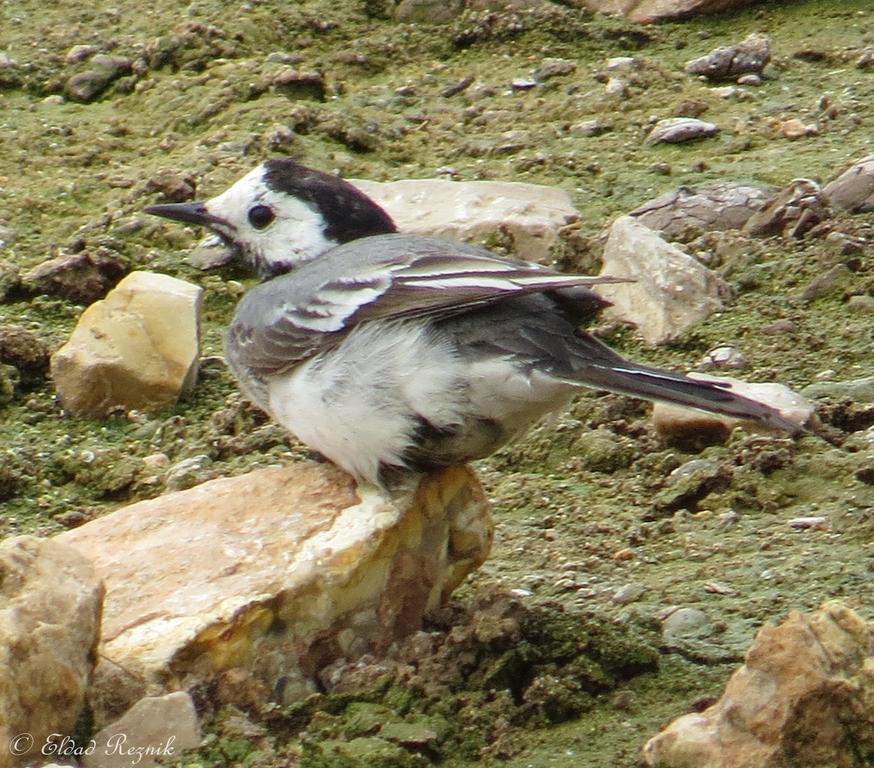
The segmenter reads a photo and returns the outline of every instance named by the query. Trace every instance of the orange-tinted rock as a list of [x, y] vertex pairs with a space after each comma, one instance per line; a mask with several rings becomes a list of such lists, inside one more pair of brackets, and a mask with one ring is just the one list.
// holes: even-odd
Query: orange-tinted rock
[[[652, 420], [657, 432], [672, 445], [700, 440], [704, 444], [714, 444], [723, 441], [736, 426], [743, 425], [757, 429], [755, 423], [721, 415], [708, 413], [699, 410], [666, 403], [655, 403], [652, 412]], [[694, 372], [690, 377], [703, 380], [728, 382], [736, 393], [775, 408], [785, 417], [800, 427], [804, 426], [813, 415], [814, 407], [807, 399], [783, 385], [775, 383], [752, 383], [729, 377], [718, 377]]]
[[94, 664], [103, 592], [99, 579], [87, 559], [72, 548], [51, 540], [20, 536], [0, 543], [0, 768], [47, 763], [40, 752], [52, 735], [71, 735], [84, 704], [87, 685]]
[[866, 623], [850, 609], [833, 601], [811, 615], [793, 611], [780, 626], [767, 625], [761, 629], [746, 655], [745, 663], [732, 676], [720, 701], [703, 712], [682, 716], [646, 744], [644, 754], [647, 765], [665, 768], [789, 768], [796, 765], [847, 767], [859, 765], [857, 756], [874, 751], [874, 625]]
[[487, 502], [472, 469], [452, 468], [428, 475], [390, 495], [371, 486], [357, 489], [347, 475], [328, 464], [302, 464], [207, 482], [188, 490], [131, 505], [57, 537], [88, 556], [107, 585], [99, 664], [91, 698], [99, 721], [105, 724], [141, 697], [186, 688], [235, 668], [246, 670], [280, 701], [289, 701], [312, 690], [314, 674], [336, 659], [384, 649], [397, 639], [420, 627], [425, 611], [439, 605], [488, 554], [493, 530]]

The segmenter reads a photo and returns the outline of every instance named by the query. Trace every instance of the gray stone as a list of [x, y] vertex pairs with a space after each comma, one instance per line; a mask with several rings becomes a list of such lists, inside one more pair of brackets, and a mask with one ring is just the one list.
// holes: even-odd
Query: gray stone
[[741, 351], [734, 347], [726, 345], [720, 345], [709, 350], [701, 361], [700, 366], [705, 369], [738, 370], [744, 368], [748, 365], [748, 361]]
[[96, 45], [84, 44], [79, 44], [71, 47], [65, 56], [65, 63], [70, 64], [75, 64], [85, 60], [97, 53], [99, 49]]
[[864, 48], [855, 64], [858, 69], [865, 70], [870, 70], [874, 69], [874, 45]]
[[319, 101], [324, 101], [326, 96], [326, 84], [322, 73], [311, 71], [305, 72], [286, 67], [272, 76], [271, 82], [278, 92], [294, 100], [307, 99]]
[[168, 469], [164, 479], [167, 490], [171, 492], [185, 490], [212, 478], [215, 474], [211, 471], [212, 461], [209, 456], [203, 454], [184, 459], [174, 464]]
[[609, 77], [605, 85], [605, 91], [608, 95], [619, 96], [625, 95], [628, 89], [628, 85], [627, 81], [619, 77]]
[[512, 80], [510, 85], [513, 90], [520, 91], [529, 90], [535, 88], [537, 85], [537, 79], [526, 77], [517, 77]]
[[34, 333], [24, 327], [8, 324], [0, 324], [0, 363], [10, 365], [17, 369], [22, 381], [28, 385], [40, 382], [45, 376], [48, 370], [49, 360], [49, 349], [45, 342]]
[[17, 238], [17, 233], [9, 227], [0, 225], [0, 250], [6, 248], [14, 243]]
[[808, 179], [795, 179], [777, 193], [749, 218], [743, 228], [744, 233], [757, 237], [781, 236], [800, 238], [818, 224], [830, 218], [831, 211], [828, 199], [815, 181]]
[[711, 621], [705, 612], [696, 608], [687, 607], [677, 609], [669, 614], [662, 623], [662, 634], [666, 641], [670, 642], [680, 638], [699, 637], [709, 634], [712, 630]]
[[856, 162], [848, 169], [826, 185], [823, 191], [825, 195], [832, 204], [853, 213], [862, 213], [874, 211], [874, 155], [869, 155]]
[[655, 232], [629, 216], [617, 218], [611, 227], [604, 251], [601, 275], [630, 279], [635, 282], [599, 286], [598, 292], [614, 305], [604, 310], [607, 317], [635, 324], [645, 340], [652, 344], [662, 343], [676, 337], [723, 306], [723, 299], [730, 295], [730, 289], [721, 278], [675, 246], [666, 242]]
[[661, 232], [671, 239], [685, 239], [702, 231], [722, 231], [742, 228], [749, 218], [769, 200], [771, 194], [763, 188], [746, 184], [729, 182], [717, 182], [693, 187], [684, 186], [661, 195], [639, 206], [628, 214], [650, 228]]
[[237, 247], [227, 243], [217, 235], [208, 235], [200, 241], [192, 250], [186, 259], [197, 268], [204, 270], [214, 269], [223, 266], [241, 258], [241, 253]]
[[560, 58], [545, 58], [533, 74], [535, 80], [544, 81], [556, 77], [567, 75], [572, 73], [576, 70], [577, 66], [576, 62], [568, 59]]
[[646, 587], [638, 583], [629, 583], [616, 590], [611, 598], [611, 602], [620, 605], [626, 605], [637, 601], [646, 591]]
[[130, 59], [102, 54], [97, 54], [90, 61], [91, 69], [72, 75], [66, 82], [64, 86], [64, 94], [69, 100], [85, 103], [93, 101], [104, 92], [113, 81], [132, 72], [132, 63]]
[[570, 132], [572, 136], [591, 137], [600, 135], [613, 129], [613, 124], [604, 120], [596, 119], [592, 119], [571, 125]]
[[194, 198], [196, 190], [196, 180], [192, 174], [171, 169], [162, 169], [149, 178], [145, 185], [145, 191], [151, 194], [156, 193], [158, 202], [165, 203], [172, 203], [183, 202]]
[[712, 123], [695, 118], [681, 117], [661, 119], [653, 127], [646, 139], [645, 143], [650, 145], [660, 143], [681, 143], [693, 140], [713, 137], [719, 133], [719, 127]]
[[731, 80], [748, 73], [760, 74], [770, 60], [770, 42], [767, 36], [754, 33], [737, 45], [720, 47], [706, 55], [687, 63], [686, 70], [689, 74], [698, 75], [714, 81]]
[[0, 768], [9, 768], [40, 763], [41, 751], [53, 736], [70, 735], [84, 706], [86, 692], [95, 661], [104, 588], [88, 559], [73, 548], [56, 541], [21, 536], [0, 542], [0, 746]]
[[22, 277], [22, 282], [25, 288], [34, 293], [65, 298], [76, 303], [86, 305], [104, 297], [121, 279], [128, 270], [126, 263], [116, 252], [103, 248], [98, 248], [93, 250], [84, 250], [74, 254], [65, 254], [43, 262], [27, 272]]
[[763, 81], [760, 75], [752, 73], [741, 76], [737, 78], [737, 82], [739, 85], [756, 86], [761, 85]]
[[850, 287], [854, 274], [845, 264], [836, 264], [812, 280], [801, 292], [801, 300], [808, 303]]
[[105, 727], [93, 736], [94, 750], [82, 760], [82, 768], [129, 768], [133, 765], [143, 768], [150, 768], [158, 764], [158, 760], [179, 755], [182, 751], [197, 748], [200, 744], [200, 730], [193, 702], [188, 693], [179, 691], [160, 696], [145, 697], [134, 704], [121, 718]]
[[842, 381], [821, 381], [807, 386], [801, 391], [804, 396], [814, 399], [849, 400], [858, 403], [874, 403], [874, 376], [852, 380]]
[[15, 292], [21, 288], [21, 273], [18, 268], [18, 265], [4, 259], [0, 259], [0, 302], [4, 301]]
[[670, 19], [676, 19], [721, 12], [747, 5], [752, 0], [581, 0], [584, 6], [596, 12], [613, 15], [621, 15], [635, 22], [650, 23]]
[[653, 515], [647, 517], [664, 517], [666, 513], [671, 513], [681, 509], [695, 510], [700, 500], [712, 492], [726, 489], [731, 482], [732, 474], [730, 469], [705, 459], [693, 459], [680, 466], [669, 475], [666, 481], [666, 487], [655, 495], [652, 502]]

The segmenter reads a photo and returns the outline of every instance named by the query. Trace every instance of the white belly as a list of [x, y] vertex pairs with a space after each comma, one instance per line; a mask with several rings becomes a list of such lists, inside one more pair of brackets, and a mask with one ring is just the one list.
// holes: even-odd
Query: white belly
[[[425, 323], [389, 323], [370, 323], [360, 326], [337, 347], [280, 376], [273, 377], [268, 384], [268, 408], [275, 420], [295, 434], [299, 439], [357, 477], [376, 483], [381, 465], [402, 466], [423, 421], [440, 430], [458, 433], [458, 440], [448, 437], [446, 463], [482, 457], [529, 427], [545, 413], [564, 403], [576, 388], [534, 372], [530, 377], [505, 358], [463, 361], [449, 338]], [[483, 443], [475, 434], [483, 419], [499, 425], [499, 437]]]

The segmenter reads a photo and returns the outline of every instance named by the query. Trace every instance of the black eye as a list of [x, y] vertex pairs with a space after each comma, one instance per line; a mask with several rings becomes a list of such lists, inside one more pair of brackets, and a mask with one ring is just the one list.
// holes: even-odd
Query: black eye
[[272, 209], [265, 205], [256, 205], [248, 211], [248, 219], [252, 226], [257, 229], [263, 229], [269, 225], [274, 219], [275, 215]]

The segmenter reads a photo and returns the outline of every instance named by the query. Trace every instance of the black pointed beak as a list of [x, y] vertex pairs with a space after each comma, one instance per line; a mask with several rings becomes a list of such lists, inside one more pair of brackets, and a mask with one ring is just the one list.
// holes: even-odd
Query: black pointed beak
[[145, 213], [187, 223], [209, 227], [222, 226], [226, 230], [230, 228], [228, 223], [224, 220], [209, 213], [204, 203], [199, 202], [163, 204], [150, 206], [144, 209]]

